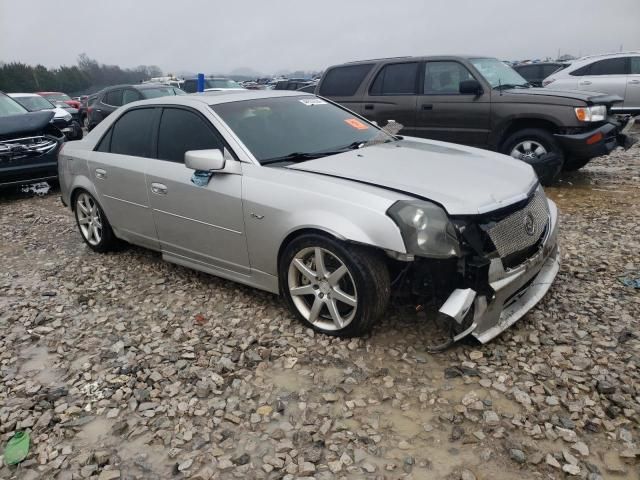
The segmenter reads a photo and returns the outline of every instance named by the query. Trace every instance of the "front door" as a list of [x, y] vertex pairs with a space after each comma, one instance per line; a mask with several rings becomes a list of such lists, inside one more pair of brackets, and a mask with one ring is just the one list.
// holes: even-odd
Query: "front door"
[[[146, 174], [146, 181], [157, 232], [162, 251], [178, 258], [225, 270], [246, 274], [250, 272], [242, 208], [242, 175], [238, 173], [215, 173], [206, 186], [196, 186], [191, 180], [194, 171], [184, 166], [184, 153], [190, 150], [217, 149], [226, 150], [222, 138], [206, 118], [198, 112], [186, 108], [168, 107], [163, 109], [158, 131], [157, 146], [157, 159], [149, 162]], [[227, 162], [237, 162], [227, 153]], [[235, 172], [242, 172], [238, 167]]]
[[421, 94], [418, 98], [416, 128], [417, 136], [426, 138], [480, 147], [486, 147], [490, 131], [491, 97], [491, 91], [484, 91], [481, 95], [471, 94], [460, 94], [459, 89], [460, 82], [467, 80], [474, 80], [473, 76], [464, 65], [456, 61], [429, 61], [424, 64], [424, 79]]
[[[615, 57], [594, 62], [586, 69], [581, 69], [581, 73], [584, 72], [580, 77], [578, 81], [578, 89], [617, 95], [624, 99], [627, 87], [628, 57]], [[618, 103], [614, 108], [622, 105]]]
[[404, 126], [400, 133], [407, 135], [415, 135], [418, 73], [418, 62], [404, 62], [403, 63], [385, 64], [377, 74], [369, 90], [363, 97], [363, 116], [383, 127], [392, 119]]
[[95, 151], [91, 152], [88, 162], [88, 167], [98, 194], [99, 201], [119, 238], [150, 248], [158, 249], [158, 244], [153, 216], [150, 208], [145, 179], [145, 172], [152, 153], [152, 132], [155, 128], [159, 110], [154, 108], [137, 108], [128, 111], [117, 119], [101, 140]]

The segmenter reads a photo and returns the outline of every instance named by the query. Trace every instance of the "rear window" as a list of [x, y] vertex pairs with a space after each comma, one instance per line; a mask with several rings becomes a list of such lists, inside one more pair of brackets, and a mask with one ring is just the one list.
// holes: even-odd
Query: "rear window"
[[418, 63], [413, 62], [411, 63], [403, 63], [386, 65], [378, 74], [370, 90], [370, 95], [397, 95], [416, 94], [416, 83], [418, 68]]
[[151, 134], [155, 116], [155, 109], [150, 108], [138, 109], [131, 110], [125, 113], [117, 120], [112, 128], [110, 147], [110, 153], [143, 157], [151, 157]]
[[359, 64], [332, 68], [326, 73], [320, 86], [319, 94], [323, 96], [347, 97], [355, 94], [363, 80], [373, 67], [373, 64]]
[[116, 90], [112, 90], [107, 92], [104, 97], [103, 101], [106, 105], [115, 106], [122, 106], [122, 92], [121, 88]]

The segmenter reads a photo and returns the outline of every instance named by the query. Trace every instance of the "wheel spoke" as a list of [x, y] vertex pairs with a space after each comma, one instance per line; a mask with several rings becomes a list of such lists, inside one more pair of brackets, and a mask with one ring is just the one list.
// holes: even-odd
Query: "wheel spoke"
[[540, 145], [538, 145], [536, 149], [534, 151], [535, 154], [539, 157], [547, 153], [545, 149]]
[[324, 302], [320, 299], [316, 297], [310, 311], [308, 320], [312, 323], [316, 322], [318, 318], [324, 304]]
[[522, 146], [523, 146], [523, 150], [527, 153], [531, 152], [531, 142], [529, 141], [525, 141]]
[[89, 220], [90, 221], [88, 217], [84, 217], [82, 218], [78, 218], [78, 221], [80, 225], [85, 225], [89, 224]]
[[311, 284], [308, 284], [310, 285], [306, 285], [292, 288], [290, 290], [291, 295], [310, 295], [315, 294], [315, 290]]
[[327, 302], [327, 307], [335, 325], [339, 328], [343, 328], [344, 324], [343, 320], [337, 308], [336, 301], [330, 298]]
[[316, 281], [316, 272], [307, 267], [301, 259], [297, 258], [292, 262], [295, 266], [306, 279], [313, 283], [317, 282]]
[[521, 153], [516, 149], [514, 149], [511, 153], [511, 157], [512, 157], [519, 160], [522, 159], [523, 154]]
[[321, 278], [327, 278], [328, 272], [325, 266], [324, 260], [324, 256], [323, 252], [321, 248], [316, 247], [314, 252], [314, 256], [316, 268], [317, 275]]
[[90, 211], [88, 207], [86, 206], [84, 197], [79, 200], [78, 202], [78, 206], [83, 213], [87, 215], [90, 214]]
[[352, 307], [357, 307], [357, 302], [355, 296], [350, 295], [335, 287], [332, 292], [332, 296], [335, 300], [346, 304]]
[[93, 233], [93, 236], [97, 244], [98, 243], [99, 243], [101, 238], [100, 236], [100, 232], [97, 226], [94, 225], [92, 229]]
[[333, 272], [328, 275], [327, 280], [332, 287], [335, 287], [342, 278], [347, 272], [347, 267], [343, 264]]

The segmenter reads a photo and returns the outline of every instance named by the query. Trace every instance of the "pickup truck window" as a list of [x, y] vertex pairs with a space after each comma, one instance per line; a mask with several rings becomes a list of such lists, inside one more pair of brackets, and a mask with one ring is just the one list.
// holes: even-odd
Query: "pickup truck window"
[[418, 68], [418, 62], [412, 62], [410, 63], [386, 64], [377, 75], [370, 89], [370, 95], [416, 95], [416, 83]]
[[373, 64], [358, 64], [339, 67], [334, 68], [328, 71], [322, 81], [319, 93], [321, 96], [338, 97], [353, 96], [365, 77], [373, 67]]
[[461, 63], [450, 61], [439, 61], [435, 62], [427, 62], [425, 66], [424, 85], [423, 94], [459, 94], [459, 83], [466, 80], [473, 80], [474, 78], [466, 68]]

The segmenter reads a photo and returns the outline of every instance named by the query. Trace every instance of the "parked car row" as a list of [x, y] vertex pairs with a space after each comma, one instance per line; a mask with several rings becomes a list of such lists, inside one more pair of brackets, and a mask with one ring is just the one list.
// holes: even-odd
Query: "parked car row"
[[8, 95], [30, 112], [41, 111], [52, 111], [54, 115], [51, 121], [65, 136], [68, 140], [77, 140], [83, 138], [83, 133], [82, 128], [78, 120], [77, 110], [66, 104], [64, 108], [61, 106], [56, 106], [46, 99], [38, 94], [28, 93], [11, 93]]

